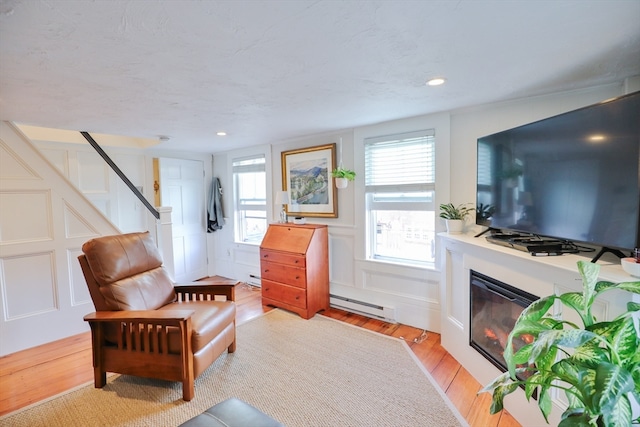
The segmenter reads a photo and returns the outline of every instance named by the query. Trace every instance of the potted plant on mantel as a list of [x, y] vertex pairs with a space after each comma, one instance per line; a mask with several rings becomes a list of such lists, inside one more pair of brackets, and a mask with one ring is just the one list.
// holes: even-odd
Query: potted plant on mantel
[[470, 204], [461, 204], [456, 206], [451, 203], [440, 205], [440, 218], [445, 219], [447, 230], [450, 234], [457, 234], [461, 233], [464, 227], [464, 220], [474, 209], [468, 206]]
[[[559, 427], [597, 427], [629, 426], [640, 423], [640, 415], [633, 419], [631, 400], [640, 405], [640, 337], [635, 325], [640, 311], [640, 303], [628, 301], [627, 311], [610, 321], [597, 321], [590, 310], [598, 294], [615, 289], [640, 294], [640, 281], [614, 283], [598, 280], [599, 265], [579, 260], [578, 267], [583, 283], [583, 291], [548, 296], [533, 303], [522, 312], [508, 338], [504, 354], [509, 370], [478, 392], [492, 392], [492, 405], [489, 411], [493, 414], [503, 410], [503, 398], [523, 384], [527, 400], [537, 392], [538, 405], [547, 423], [552, 407], [550, 391], [553, 387], [564, 391], [568, 400], [568, 407], [562, 415]], [[549, 313], [557, 302], [577, 312], [582, 322], [582, 326]], [[533, 341], [514, 352], [513, 340], [521, 336], [528, 336]], [[526, 372], [531, 375], [525, 379], [517, 379], [516, 375]]]
[[332, 175], [335, 179], [335, 184], [337, 188], [342, 189], [347, 187], [349, 181], [354, 181], [356, 174], [353, 170], [346, 169], [341, 166], [332, 171]]

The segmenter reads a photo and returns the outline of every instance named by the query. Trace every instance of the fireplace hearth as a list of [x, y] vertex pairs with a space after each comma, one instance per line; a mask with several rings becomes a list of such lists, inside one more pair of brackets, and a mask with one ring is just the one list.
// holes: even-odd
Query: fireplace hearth
[[[493, 364], [504, 372], [508, 370], [503, 356], [508, 336], [521, 312], [539, 297], [531, 294], [475, 271], [471, 270], [470, 277], [470, 329], [469, 344]], [[534, 337], [524, 335], [514, 342], [514, 352], [523, 346], [532, 342]]]

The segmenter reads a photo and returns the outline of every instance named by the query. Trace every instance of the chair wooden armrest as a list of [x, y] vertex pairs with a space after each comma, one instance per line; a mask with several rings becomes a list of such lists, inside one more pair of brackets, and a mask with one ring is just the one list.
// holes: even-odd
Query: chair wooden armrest
[[225, 296], [227, 301], [235, 301], [235, 286], [240, 282], [232, 281], [229, 283], [219, 284], [205, 283], [207, 282], [199, 283], [174, 284], [174, 287], [179, 301], [215, 300], [215, 296]]
[[152, 322], [157, 321], [157, 324], [173, 325], [177, 325], [180, 321], [184, 321], [190, 317], [194, 312], [193, 310], [133, 310], [131, 311], [103, 311], [90, 313], [84, 316], [84, 320], [90, 322], [114, 322], [139, 321], [145, 321]]

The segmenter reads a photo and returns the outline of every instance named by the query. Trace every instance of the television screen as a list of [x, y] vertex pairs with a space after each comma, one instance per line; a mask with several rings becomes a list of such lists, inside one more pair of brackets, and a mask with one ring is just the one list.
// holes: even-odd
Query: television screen
[[640, 245], [640, 91], [625, 96], [477, 139], [477, 202], [476, 223], [496, 229], [513, 231], [618, 249], [632, 249]]

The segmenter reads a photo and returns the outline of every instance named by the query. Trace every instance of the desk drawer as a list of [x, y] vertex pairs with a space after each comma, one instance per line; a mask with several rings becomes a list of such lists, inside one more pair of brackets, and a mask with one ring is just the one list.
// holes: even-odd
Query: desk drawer
[[297, 268], [282, 264], [262, 261], [261, 264], [261, 278], [301, 288], [306, 288], [306, 270], [301, 268]]
[[260, 252], [261, 260], [264, 261], [275, 262], [292, 266], [296, 267], [305, 268], [306, 266], [306, 260], [305, 256], [293, 253], [280, 252], [276, 251], [261, 249]]
[[304, 309], [307, 307], [306, 294], [306, 290], [299, 288], [285, 285], [267, 280], [266, 281], [263, 276], [262, 281], [262, 296], [269, 299], [274, 300], [297, 307]]

